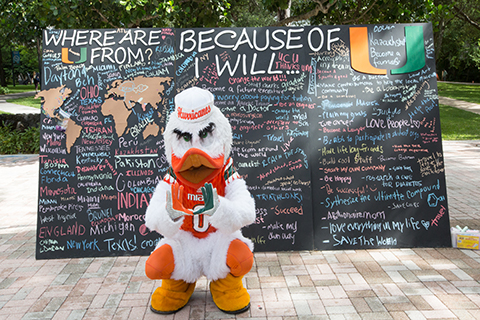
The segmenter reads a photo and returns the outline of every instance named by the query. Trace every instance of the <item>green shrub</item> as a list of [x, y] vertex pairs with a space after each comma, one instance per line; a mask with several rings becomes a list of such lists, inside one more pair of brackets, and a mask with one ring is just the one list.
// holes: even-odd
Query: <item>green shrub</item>
[[39, 154], [40, 134], [40, 129], [38, 128], [30, 127], [23, 131], [18, 131], [14, 129], [12, 125], [6, 126], [4, 125], [0, 127], [0, 154]]
[[4, 87], [0, 86], [0, 95], [8, 94], [10, 91], [7, 87]]

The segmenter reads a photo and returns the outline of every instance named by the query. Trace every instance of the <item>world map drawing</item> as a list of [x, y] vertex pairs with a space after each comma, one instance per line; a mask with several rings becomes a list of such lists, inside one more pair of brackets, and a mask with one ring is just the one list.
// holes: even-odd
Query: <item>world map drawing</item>
[[[135, 136], [141, 135], [145, 139], [150, 136], [157, 137], [160, 133], [160, 127], [154, 120], [154, 113], [157, 113], [157, 118], [162, 118], [161, 107], [166, 101], [164, 93], [166, 87], [172, 83], [172, 77], [149, 77], [139, 76], [134, 78], [125, 80], [116, 80], [107, 87], [104, 100], [100, 107], [101, 114], [106, 117], [111, 116], [113, 120], [115, 134], [119, 137], [128, 134]], [[104, 138], [111, 134], [109, 127], [104, 128], [98, 120], [98, 114], [89, 118], [90, 121], [76, 121], [74, 116], [66, 119], [65, 142], [67, 153], [71, 152], [72, 147], [80, 137], [95, 139]], [[60, 121], [63, 120], [59, 112], [65, 102], [72, 95], [72, 90], [64, 85], [39, 92], [35, 98], [42, 98], [42, 110], [48, 118]], [[132, 127], [128, 127], [129, 119], [134, 114], [133, 122], [138, 121]], [[93, 129], [92, 125], [96, 125], [98, 129]], [[135, 107], [139, 107], [139, 111], [135, 111]], [[85, 127], [79, 124], [85, 122]]]

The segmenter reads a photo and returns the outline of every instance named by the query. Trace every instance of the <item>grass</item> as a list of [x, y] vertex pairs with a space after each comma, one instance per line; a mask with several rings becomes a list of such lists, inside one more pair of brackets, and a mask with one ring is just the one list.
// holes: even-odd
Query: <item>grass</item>
[[[14, 99], [8, 99], [8, 102], [11, 103], [27, 106], [32, 107], [39, 109], [41, 108], [41, 99], [36, 99], [35, 100], [33, 96], [30, 97]], [[12, 85], [8, 85], [7, 87], [9, 91], [9, 94], [27, 92], [31, 91], [35, 91], [35, 87], [33, 84], [25, 85], [21, 85], [17, 84], [15, 87]]]
[[480, 104], [480, 85], [456, 84], [450, 83], [438, 82], [438, 95], [440, 96], [447, 97], [464, 101]]
[[[480, 115], [475, 113], [444, 105], [440, 105], [440, 114], [442, 137], [443, 140], [480, 140]], [[480, 85], [458, 84], [438, 82], [438, 95], [468, 102], [480, 104]]]
[[440, 117], [442, 137], [443, 140], [480, 140], [480, 115], [475, 113], [444, 105], [440, 105]]
[[35, 91], [35, 87], [34, 84], [25, 85], [17, 84], [15, 86], [11, 85], [7, 85], [7, 87], [9, 91], [10, 95], [12, 93], [19, 93], [29, 91]]
[[35, 100], [33, 96], [29, 97], [14, 99], [9, 99], [8, 102], [11, 103], [32, 107], [39, 109], [41, 108], [41, 100], [40, 98], [36, 99]]

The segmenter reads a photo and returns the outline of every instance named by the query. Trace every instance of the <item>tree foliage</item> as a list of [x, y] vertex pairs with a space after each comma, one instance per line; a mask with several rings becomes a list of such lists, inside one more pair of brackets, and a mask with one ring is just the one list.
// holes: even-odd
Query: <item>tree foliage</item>
[[[41, 42], [41, 31], [44, 27], [38, 18], [37, 0], [17, 0], [13, 1], [3, 0], [0, 3], [0, 50], [1, 54], [0, 59], [0, 85], [6, 86], [6, 78], [5, 65], [11, 65], [11, 51], [23, 49], [22, 62], [20, 69], [25, 65], [23, 62], [28, 61], [29, 67], [38, 70], [38, 64], [41, 54], [40, 48]], [[31, 50], [36, 57], [31, 58]], [[26, 53], [30, 58], [25, 58]], [[28, 70], [31, 72], [34, 70]]]
[[432, 22], [435, 34], [435, 42], [438, 68], [448, 70], [450, 75], [458, 77], [462, 74], [478, 72], [480, 65], [480, 0], [238, 0], [52, 0], [0, 0], [0, 49], [2, 53], [0, 60], [0, 79], [3, 85], [5, 77], [2, 65], [11, 49], [23, 46], [27, 49], [37, 49], [37, 56], [41, 54], [40, 48], [41, 30], [48, 27], [61, 29], [123, 28], [146, 27], [174, 27], [179, 28], [202, 27], [216, 27], [279, 26], [301, 24], [310, 25], [361, 24]]
[[232, 22], [232, 5], [241, 6], [244, 1], [212, 0], [186, 0], [176, 1], [170, 0], [166, 1], [154, 0], [113, 0], [109, 1], [95, 0], [41, 0], [42, 4], [41, 10], [44, 21], [55, 28], [124, 28], [147, 27], [213, 27], [230, 26]]
[[480, 0], [458, 0], [454, 2], [436, 0], [440, 2], [437, 4], [438, 12], [435, 21], [438, 21], [435, 31], [437, 68], [440, 74], [442, 70], [446, 70], [448, 75], [448, 80], [471, 82], [471, 81], [480, 82]]
[[[276, 25], [287, 25], [295, 22], [302, 21], [312, 25], [359, 24], [394, 23], [399, 23], [424, 21], [433, 5], [432, 1], [428, 0], [306, 0], [293, 0], [290, 5], [291, 16], [283, 20], [277, 21]], [[289, 2], [285, 0], [262, 0], [265, 5], [269, 8], [285, 9]]]

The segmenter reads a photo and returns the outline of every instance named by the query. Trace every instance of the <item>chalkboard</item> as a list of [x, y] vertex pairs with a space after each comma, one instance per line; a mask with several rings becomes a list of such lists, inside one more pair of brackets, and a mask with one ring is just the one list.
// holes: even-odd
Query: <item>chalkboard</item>
[[385, 248], [392, 247], [433, 247], [450, 245], [448, 215], [440, 127], [433, 46], [433, 37], [430, 25], [353, 26], [338, 28], [332, 32], [338, 40], [332, 43], [332, 50], [318, 53], [310, 49], [311, 64], [316, 70], [316, 79], [312, 76], [309, 83], [310, 92], [315, 92], [313, 100], [316, 106], [316, 127], [312, 137], [317, 143], [311, 155], [315, 162], [312, 178], [314, 201], [315, 247], [323, 249]]
[[48, 258], [150, 254], [160, 236], [144, 227], [144, 215], [155, 186], [168, 169], [161, 135], [169, 114], [174, 110], [173, 97], [187, 87], [196, 86], [212, 91], [218, 106], [230, 121], [234, 135], [232, 154], [237, 170], [246, 181], [257, 207], [256, 222], [242, 231], [254, 241], [256, 251], [450, 246], [449, 224], [439, 118], [432, 30], [430, 24], [404, 24], [400, 25], [331, 26], [265, 28], [45, 30], [43, 42], [41, 142], [37, 239], [37, 259]]
[[120, 29], [116, 30], [45, 30], [43, 42], [42, 90], [38, 95], [42, 100], [40, 151], [39, 199], [37, 231], [37, 258], [49, 258], [149, 254], [156, 246], [158, 235], [149, 231], [144, 224], [145, 211], [156, 185], [167, 170], [161, 135], [174, 95], [174, 37], [172, 29]]
[[248, 187], [256, 202], [257, 218], [254, 224], [244, 229], [243, 233], [252, 239], [257, 251], [290, 250], [299, 250], [313, 247], [313, 221], [310, 160], [311, 116], [307, 111], [309, 106], [301, 99], [304, 79], [298, 82], [299, 77], [307, 77], [298, 69], [285, 70], [281, 65], [283, 60], [295, 59], [295, 68], [306, 64], [305, 57], [294, 50], [288, 50], [271, 41], [272, 36], [286, 38], [289, 28], [234, 28], [230, 29], [176, 29], [176, 40], [179, 54], [185, 55], [178, 63], [180, 67], [176, 83], [178, 92], [193, 83], [212, 92], [215, 96], [216, 104], [230, 121], [234, 135], [232, 155], [239, 173], [245, 178]]

